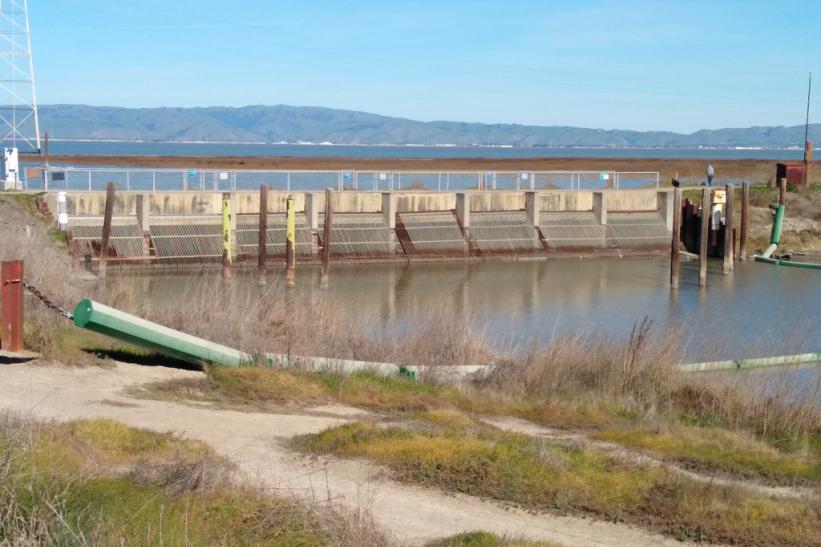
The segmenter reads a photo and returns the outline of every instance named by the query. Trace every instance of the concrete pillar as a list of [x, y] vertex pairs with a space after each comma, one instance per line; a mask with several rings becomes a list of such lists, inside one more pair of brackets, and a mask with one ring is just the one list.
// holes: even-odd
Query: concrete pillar
[[525, 193], [526, 215], [529, 223], [534, 226], [539, 226], [540, 220], [540, 197], [538, 193], [533, 191], [529, 191]]
[[136, 212], [138, 224], [143, 233], [147, 233], [150, 232], [150, 204], [151, 194], [140, 194], [136, 196]]
[[606, 192], [597, 191], [599, 192], [593, 192], [593, 211], [599, 224], [603, 226], [607, 224], [607, 213]]
[[320, 193], [305, 193], [305, 209], [306, 221], [310, 229], [316, 231], [319, 227], [318, 221], [319, 203]]
[[674, 198], [673, 192], [663, 191], [657, 192], [658, 209], [662, 218], [664, 219], [668, 230], [673, 230]]
[[386, 223], [390, 229], [395, 229], [396, 225], [397, 201], [397, 196], [391, 192], [382, 192], [382, 214]]
[[468, 229], [470, 225], [470, 194], [463, 192], [456, 192], [456, 209], [457, 217], [461, 225], [466, 229]]

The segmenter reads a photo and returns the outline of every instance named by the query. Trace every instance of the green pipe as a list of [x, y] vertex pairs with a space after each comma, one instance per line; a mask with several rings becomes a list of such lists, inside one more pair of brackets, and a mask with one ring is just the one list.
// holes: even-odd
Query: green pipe
[[74, 314], [74, 324], [79, 327], [112, 337], [186, 362], [215, 364], [231, 367], [238, 367], [251, 362], [253, 358], [247, 354], [231, 348], [192, 336], [137, 317], [87, 299], [77, 304]]
[[781, 366], [816, 363], [821, 363], [821, 352], [760, 358], [755, 358], [697, 363], [691, 363], [678, 365], [679, 369], [685, 372], [702, 372], [720, 370], [745, 369], [775, 366]]
[[754, 257], [754, 261], [776, 265], [821, 270], [821, 264], [817, 263], [800, 262], [783, 259], [777, 259], [771, 258], [780, 242], [782, 228], [785, 211], [785, 204], [780, 204], [776, 212], [771, 235], [771, 242], [765, 252]]

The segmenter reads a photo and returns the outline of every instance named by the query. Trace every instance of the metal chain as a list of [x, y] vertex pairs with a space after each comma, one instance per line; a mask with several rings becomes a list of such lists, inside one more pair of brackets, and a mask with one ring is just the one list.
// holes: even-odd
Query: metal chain
[[73, 320], [73, 313], [57, 305], [39, 290], [33, 286], [25, 279], [22, 280], [24, 288], [39, 300], [48, 308], [54, 311], [60, 315], [70, 320]]

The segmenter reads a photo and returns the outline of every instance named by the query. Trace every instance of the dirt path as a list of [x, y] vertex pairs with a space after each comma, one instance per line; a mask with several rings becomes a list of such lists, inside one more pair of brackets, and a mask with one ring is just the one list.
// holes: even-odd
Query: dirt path
[[601, 546], [632, 545], [683, 545], [676, 541], [627, 525], [545, 514], [537, 515], [464, 495], [449, 495], [437, 490], [401, 484], [386, 478], [382, 468], [361, 461], [311, 460], [284, 448], [284, 441], [295, 435], [315, 432], [363, 416], [357, 409], [336, 405], [309, 409], [299, 414], [264, 414], [202, 408], [171, 402], [135, 399], [123, 393], [126, 388], [151, 382], [198, 376], [202, 373], [155, 367], [119, 364], [109, 368], [75, 368], [28, 364], [0, 365], [0, 410], [20, 411], [40, 418], [60, 420], [106, 417], [137, 427], [176, 432], [208, 443], [220, 453], [237, 463], [250, 480], [267, 489], [289, 492], [310, 500], [336, 499], [353, 508], [369, 510], [378, 524], [404, 542], [415, 544], [464, 531], [480, 530], [535, 539], [547, 539], [569, 545]]
[[674, 464], [612, 442], [595, 440], [582, 433], [577, 433], [542, 427], [527, 421], [510, 417], [484, 417], [483, 421], [500, 429], [561, 442], [579, 443], [590, 448], [605, 452], [618, 460], [650, 467], [662, 467], [701, 483], [747, 489], [764, 495], [793, 498], [811, 498], [818, 497], [818, 491], [810, 488], [779, 486], [769, 486], [749, 480], [742, 480], [710, 474], [694, 472]]

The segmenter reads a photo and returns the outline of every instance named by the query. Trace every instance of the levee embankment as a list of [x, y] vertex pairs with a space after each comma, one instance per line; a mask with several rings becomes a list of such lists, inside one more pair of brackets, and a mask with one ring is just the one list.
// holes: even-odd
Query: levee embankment
[[[654, 254], [669, 247], [672, 227], [671, 192], [654, 189], [566, 191], [555, 190], [430, 192], [416, 191], [371, 192], [359, 191], [331, 193], [333, 215], [329, 237], [331, 255], [342, 260], [379, 259], [449, 258], [567, 254]], [[109, 263], [138, 264], [171, 264], [219, 262], [223, 253], [222, 192], [190, 191], [145, 193], [117, 192], [113, 207], [112, 230], [108, 254]], [[273, 192], [268, 193], [266, 252], [271, 258], [285, 255], [285, 216], [287, 196], [293, 195], [296, 209], [296, 252], [302, 260], [318, 259], [323, 242], [325, 192]], [[106, 197], [104, 192], [77, 191], [65, 193], [69, 240], [76, 258], [91, 262], [99, 259]], [[231, 206], [231, 231], [235, 263], [256, 261], [259, 251], [260, 196], [258, 192], [238, 191], [228, 192]], [[58, 211], [58, 192], [47, 193], [45, 199], [50, 212]]]

